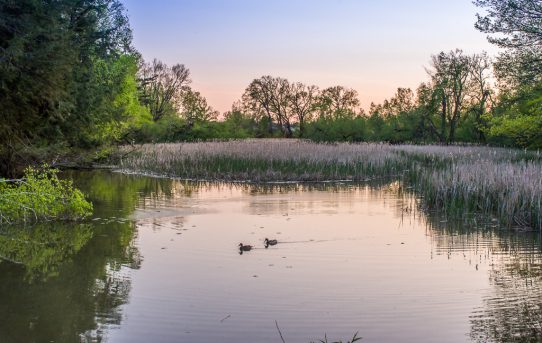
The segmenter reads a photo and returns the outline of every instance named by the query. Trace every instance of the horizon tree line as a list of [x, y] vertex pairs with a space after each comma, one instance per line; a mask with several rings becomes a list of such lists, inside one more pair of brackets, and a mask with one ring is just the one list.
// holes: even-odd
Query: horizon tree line
[[[504, 91], [494, 85], [493, 62], [485, 52], [467, 55], [460, 48], [431, 56], [429, 65], [426, 69], [428, 79], [420, 84], [415, 91], [409, 88], [398, 88], [395, 95], [379, 104], [371, 103], [368, 113], [361, 107], [357, 91], [340, 85], [324, 88], [299, 82], [291, 82], [285, 78], [267, 75], [253, 80], [247, 87], [239, 100], [234, 103], [231, 110], [223, 114], [222, 120], [218, 121], [220, 114], [210, 106], [201, 94], [190, 89], [190, 71], [183, 65], [176, 65], [171, 68], [156, 60], [149, 64], [143, 62], [139, 73], [141, 102], [150, 109], [154, 122], [159, 122], [166, 112], [186, 123], [177, 123], [177, 130], [185, 131], [184, 139], [263, 137], [293, 137], [333, 141], [337, 140], [407, 142], [437, 142], [443, 144], [451, 144], [458, 141], [485, 143], [492, 132], [493, 115], [500, 106], [498, 99]], [[213, 126], [212, 131], [199, 136], [185, 133], [197, 123], [204, 129]], [[229, 121], [228, 130], [235, 131], [237, 124], [244, 134], [238, 135], [234, 132], [224, 133], [221, 126]], [[331, 132], [335, 130], [341, 133], [327, 135], [326, 131]], [[178, 134], [165, 140], [179, 139]], [[169, 76], [162, 75], [164, 71], [169, 72]]]

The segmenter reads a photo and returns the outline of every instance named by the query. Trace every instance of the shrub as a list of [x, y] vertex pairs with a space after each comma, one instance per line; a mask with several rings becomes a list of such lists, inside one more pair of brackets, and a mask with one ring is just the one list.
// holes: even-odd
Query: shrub
[[56, 220], [78, 220], [86, 217], [92, 213], [92, 204], [86, 200], [82, 192], [72, 186], [72, 182], [67, 180], [59, 180], [58, 175], [58, 170], [44, 166], [38, 169], [29, 167], [25, 170], [24, 178], [17, 180], [0, 180], [0, 224], [27, 223]]

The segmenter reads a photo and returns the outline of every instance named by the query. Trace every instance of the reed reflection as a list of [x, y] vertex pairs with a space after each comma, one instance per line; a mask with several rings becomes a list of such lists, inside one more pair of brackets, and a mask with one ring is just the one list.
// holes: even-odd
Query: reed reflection
[[444, 255], [451, 259], [463, 259], [478, 270], [482, 264], [487, 271], [490, 287], [482, 297], [482, 305], [473, 309], [470, 319], [471, 327], [470, 337], [475, 342], [540, 342], [542, 338], [542, 307], [539, 302], [542, 297], [542, 240], [539, 232], [518, 232], [500, 228], [492, 218], [481, 218], [475, 214], [469, 214], [459, 221], [448, 218], [443, 214], [432, 213], [427, 215], [429, 234], [435, 246], [434, 253]]

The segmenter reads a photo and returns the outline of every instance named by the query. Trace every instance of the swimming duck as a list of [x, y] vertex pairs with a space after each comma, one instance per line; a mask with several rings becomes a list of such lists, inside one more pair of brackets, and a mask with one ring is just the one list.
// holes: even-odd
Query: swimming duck
[[253, 247], [250, 245], [243, 245], [243, 243], [239, 243], [239, 249], [241, 252], [244, 251], [250, 251]]
[[269, 248], [267, 247], [272, 246], [278, 244], [278, 241], [276, 239], [270, 240], [267, 238], [266, 237], [264, 241], [265, 247], [265, 248]]

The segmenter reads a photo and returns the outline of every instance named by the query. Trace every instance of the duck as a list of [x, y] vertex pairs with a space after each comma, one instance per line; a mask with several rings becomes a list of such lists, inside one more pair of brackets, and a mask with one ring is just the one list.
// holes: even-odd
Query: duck
[[270, 240], [267, 238], [266, 237], [264, 241], [265, 247], [265, 248], [269, 248], [267, 247], [272, 246], [278, 244], [278, 241], [275, 239]]
[[239, 249], [242, 253], [244, 251], [248, 251], [252, 250], [253, 247], [250, 245], [244, 245], [243, 243], [239, 243]]

